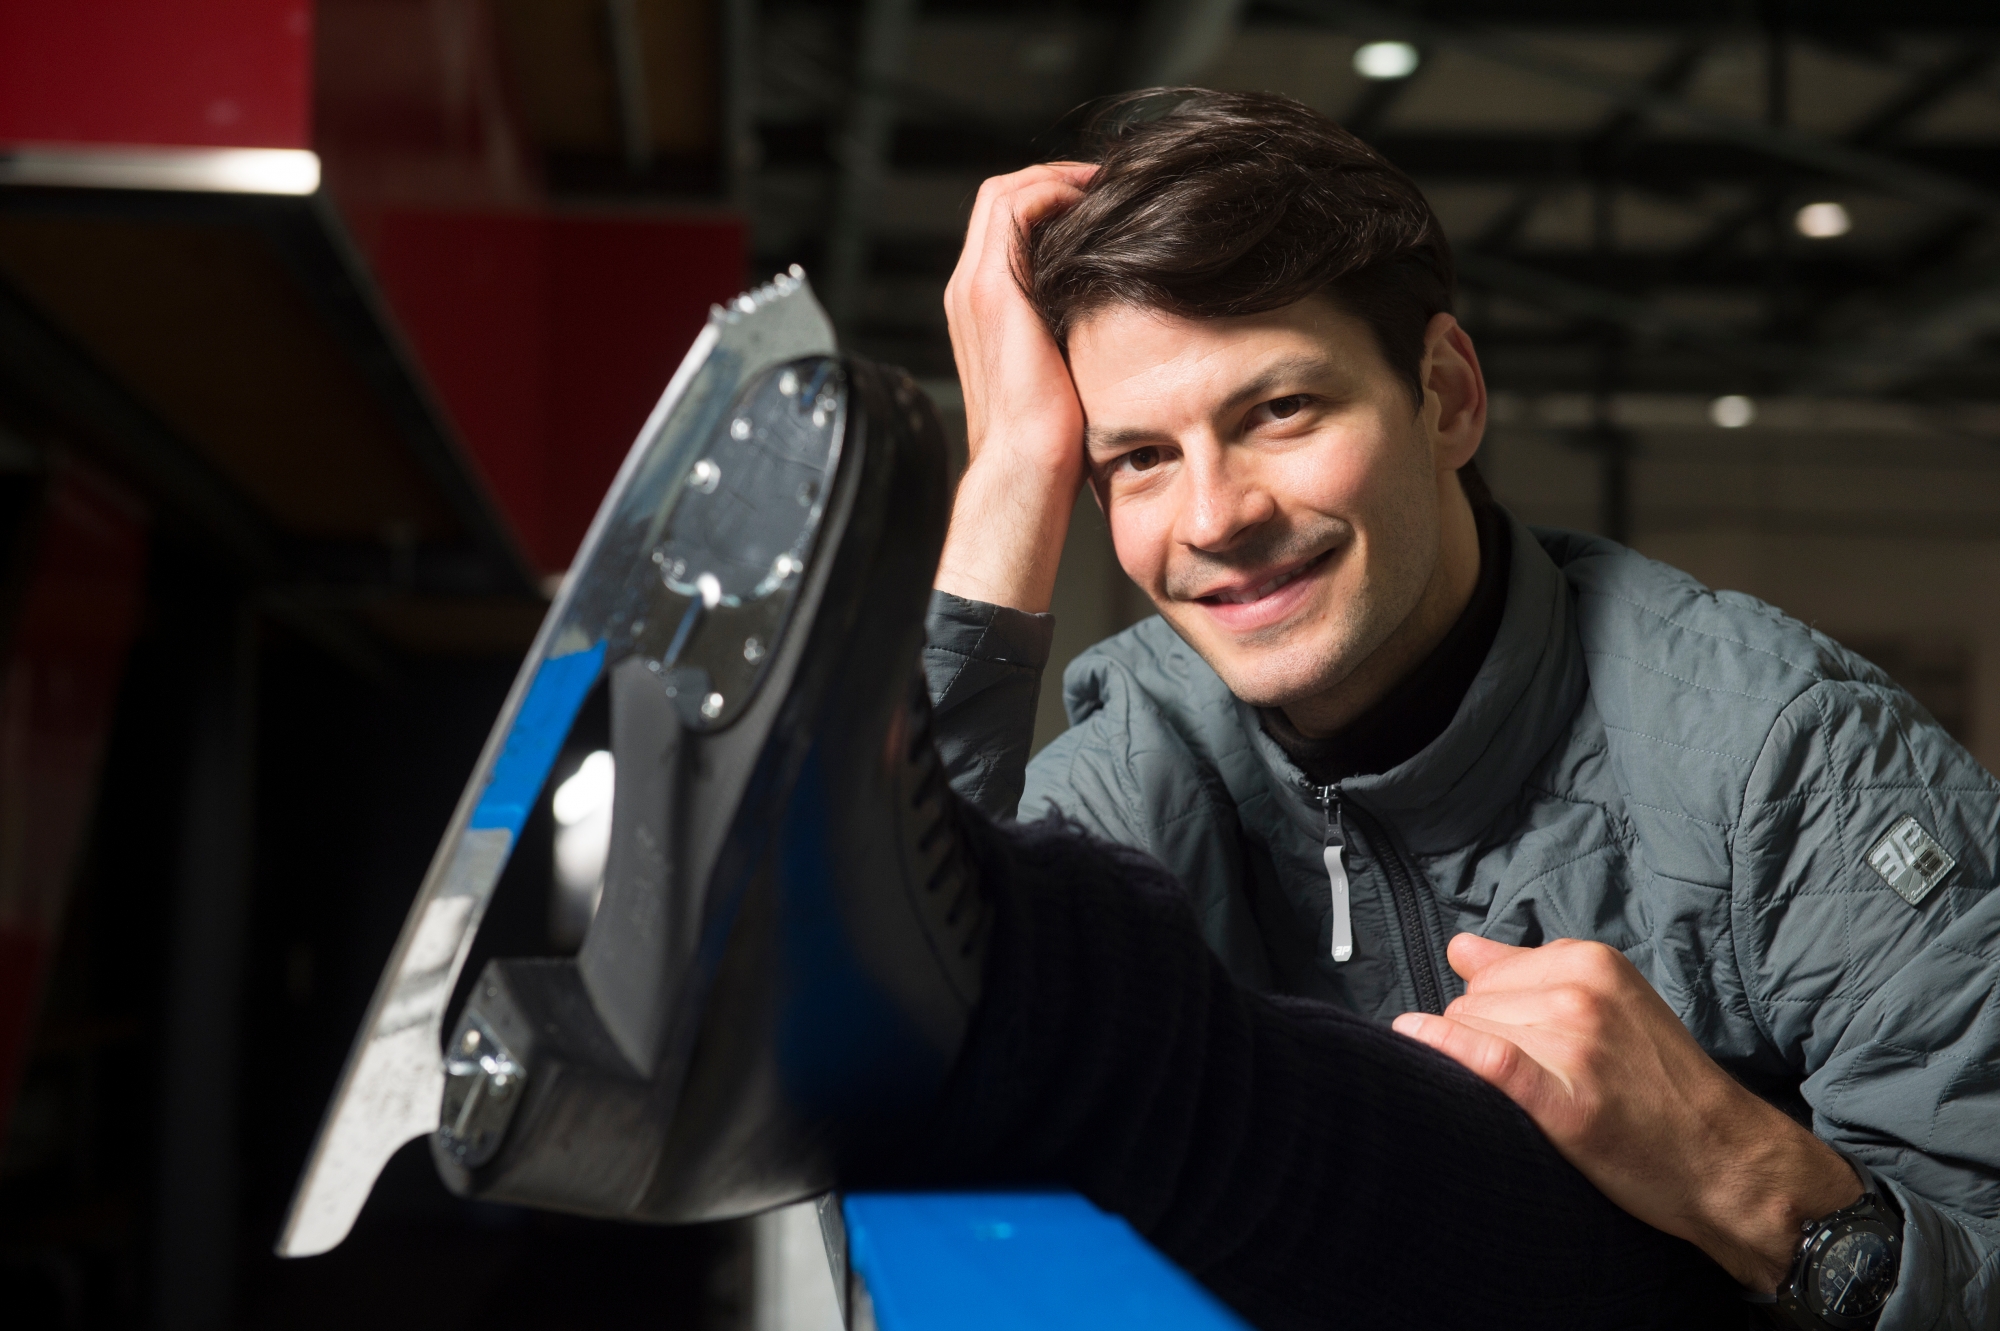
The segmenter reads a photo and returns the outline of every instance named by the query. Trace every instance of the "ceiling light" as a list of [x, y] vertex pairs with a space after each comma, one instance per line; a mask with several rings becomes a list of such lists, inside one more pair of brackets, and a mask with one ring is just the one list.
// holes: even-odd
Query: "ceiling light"
[[1847, 234], [1852, 228], [1852, 219], [1842, 203], [1828, 201], [1808, 204], [1799, 209], [1795, 217], [1796, 230], [1803, 236], [1816, 239], [1832, 238]]
[[0, 184], [309, 196], [318, 189], [321, 169], [319, 158], [311, 151], [289, 149], [141, 147], [28, 147], [0, 152]]
[[1749, 425], [1755, 420], [1757, 412], [1756, 405], [1750, 397], [1738, 395], [1728, 395], [1715, 398], [1709, 405], [1709, 417], [1716, 426], [1726, 429], [1736, 429]]
[[1416, 70], [1420, 62], [1420, 56], [1416, 47], [1410, 43], [1398, 41], [1379, 41], [1365, 44], [1357, 49], [1353, 58], [1353, 66], [1357, 73], [1370, 80], [1391, 80], [1407, 77]]

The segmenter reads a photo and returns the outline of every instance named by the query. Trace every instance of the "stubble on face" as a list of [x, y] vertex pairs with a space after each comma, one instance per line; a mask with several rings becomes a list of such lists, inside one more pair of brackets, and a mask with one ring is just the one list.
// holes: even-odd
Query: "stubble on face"
[[[1252, 532], [1242, 546], [1221, 554], [1184, 547], [1169, 552], [1163, 584], [1149, 594], [1160, 612], [1204, 658], [1236, 696], [1259, 708], [1291, 708], [1337, 691], [1381, 652], [1411, 619], [1437, 570], [1439, 514], [1426, 500], [1428, 451], [1411, 437], [1390, 445], [1406, 459], [1389, 456], [1351, 520], [1306, 508], [1288, 513], [1285, 522]], [[1250, 632], [1223, 633], [1192, 595], [1221, 576], [1308, 558], [1322, 553], [1318, 593], [1287, 620]], [[1397, 467], [1397, 460], [1415, 461], [1416, 466]]]

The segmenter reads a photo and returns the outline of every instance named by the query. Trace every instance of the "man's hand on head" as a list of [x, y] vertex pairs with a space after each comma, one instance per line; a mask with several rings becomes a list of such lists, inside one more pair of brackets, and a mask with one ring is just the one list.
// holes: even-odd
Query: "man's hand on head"
[[936, 580], [938, 588], [958, 595], [1037, 613], [1048, 610], [1069, 518], [1083, 479], [1083, 411], [1060, 350], [1016, 282], [1022, 240], [1034, 226], [1077, 203], [1095, 166], [1064, 162], [1040, 165], [985, 181], [977, 197], [961, 258], [945, 291], [945, 309], [964, 400], [968, 433], [968, 468], [960, 487]]
[[1395, 1020], [1395, 1030], [1440, 1050], [1504, 1092], [1527, 1112], [1562, 1154], [1611, 1200], [1643, 1222], [1697, 1244], [1746, 1287], [1770, 1292], [1783, 1280], [1798, 1246], [1801, 1224], [1854, 1202], [1862, 1190], [1848, 1164], [1793, 1120], [1743, 1087], [1703, 1052], [1672, 1009], [1620, 952], [1600, 943], [1564, 940], [1524, 949], [1461, 933], [1450, 943], [1448, 958], [1468, 987], [1440, 1016], [1408, 1012]]

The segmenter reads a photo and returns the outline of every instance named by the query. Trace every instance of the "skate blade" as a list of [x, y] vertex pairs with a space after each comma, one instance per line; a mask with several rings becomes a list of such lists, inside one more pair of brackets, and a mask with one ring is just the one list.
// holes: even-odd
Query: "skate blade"
[[[444, 1013], [493, 889], [578, 711], [607, 665], [636, 653], [671, 679], [683, 721], [695, 732], [728, 724], [755, 688], [762, 651], [745, 647], [759, 630], [775, 637], [790, 597], [771, 597], [772, 588], [795, 587], [810, 549], [787, 545], [759, 569], [676, 568], [689, 538], [667, 527], [677, 502], [691, 495], [728, 494], [711, 446], [729, 431], [729, 412], [745, 391], [787, 363], [835, 355], [835, 333], [799, 268], [714, 310], [636, 439], [595, 517], [498, 717], [384, 968], [308, 1160], [276, 1250], [285, 1257], [327, 1252], [346, 1237], [386, 1162], [404, 1143], [438, 1129], [446, 1077], [441, 1048]], [[803, 384], [788, 370], [772, 380], [834, 445], [827, 457], [797, 461], [831, 476], [841, 424], [822, 418], [809, 365]], [[687, 651], [703, 618], [737, 616], [734, 652]], [[800, 483], [803, 542], [815, 533], [826, 487]]]

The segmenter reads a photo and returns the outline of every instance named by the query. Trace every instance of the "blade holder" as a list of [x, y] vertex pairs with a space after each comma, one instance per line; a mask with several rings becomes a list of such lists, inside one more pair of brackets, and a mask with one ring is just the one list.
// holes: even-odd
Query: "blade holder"
[[526, 1089], [527, 1071], [477, 1012], [468, 1010], [444, 1060], [445, 1083], [437, 1136], [441, 1145], [464, 1167], [474, 1170], [494, 1158]]

